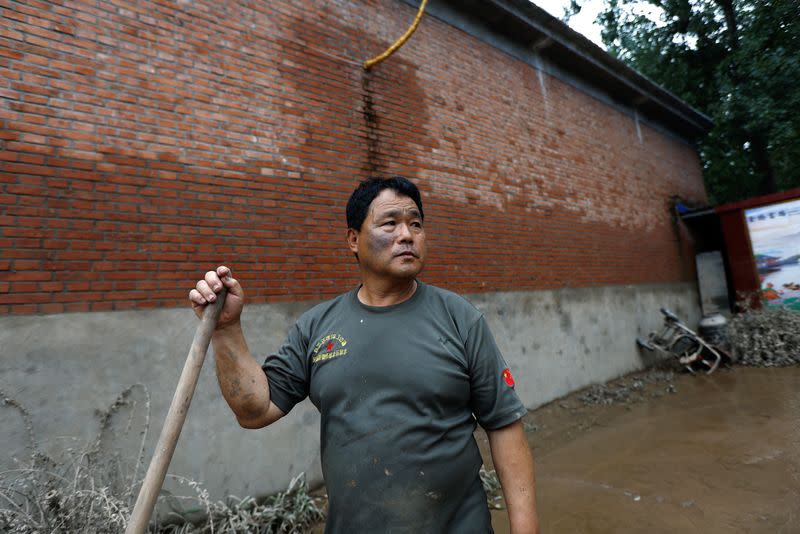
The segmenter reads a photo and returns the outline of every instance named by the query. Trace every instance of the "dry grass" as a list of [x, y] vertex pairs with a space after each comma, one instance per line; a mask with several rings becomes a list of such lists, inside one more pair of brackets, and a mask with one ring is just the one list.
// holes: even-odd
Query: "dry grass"
[[[67, 449], [56, 460], [42, 452], [35, 438], [29, 412], [19, 403], [0, 390], [0, 406], [17, 411], [23, 420], [27, 432], [29, 458], [18, 461], [16, 468], [0, 472], [0, 532], [79, 534], [90, 532], [101, 534], [122, 532], [126, 528], [142, 480], [146, 439], [150, 421], [150, 397], [144, 385], [134, 385], [123, 391], [109, 408], [100, 414], [100, 430], [95, 439], [85, 446]], [[310, 495], [303, 474], [292, 480], [287, 490], [260, 502], [251, 497], [240, 498], [230, 497], [225, 501], [212, 501], [206, 490], [195, 480], [169, 475], [178, 485], [190, 488], [189, 496], [177, 496], [167, 491], [160, 492], [158, 510], [169, 510], [155, 517], [150, 527], [150, 533], [302, 533], [325, 517]], [[133, 461], [122, 459], [120, 441], [129, 443], [136, 438], [137, 454]], [[121, 421], [124, 411], [128, 416]]]
[[202, 521], [192, 521], [192, 517], [198, 514], [196, 509], [186, 509], [181, 506], [175, 507], [175, 502], [171, 503], [174, 511], [159, 524], [158, 533], [173, 534], [194, 533], [198, 534], [229, 533], [305, 533], [316, 523], [322, 521], [324, 517], [316, 502], [309, 494], [304, 475], [301, 474], [292, 479], [287, 489], [260, 502], [251, 497], [239, 498], [231, 496], [225, 501], [211, 501], [206, 490], [196, 482], [190, 479], [177, 477], [179, 482], [187, 485], [196, 491], [196, 497], [189, 500], [202, 505]]
[[499, 479], [495, 470], [486, 470], [485, 467], [481, 467], [479, 474], [485, 492], [487, 496], [487, 504], [490, 509], [503, 509], [503, 497], [501, 485]]

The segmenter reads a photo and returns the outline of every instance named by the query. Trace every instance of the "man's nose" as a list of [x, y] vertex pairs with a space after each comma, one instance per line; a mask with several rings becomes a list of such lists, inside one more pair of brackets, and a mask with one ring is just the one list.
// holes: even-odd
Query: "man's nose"
[[405, 223], [400, 223], [398, 226], [398, 236], [400, 241], [403, 242], [409, 241], [413, 241], [413, 235], [411, 229], [409, 225]]

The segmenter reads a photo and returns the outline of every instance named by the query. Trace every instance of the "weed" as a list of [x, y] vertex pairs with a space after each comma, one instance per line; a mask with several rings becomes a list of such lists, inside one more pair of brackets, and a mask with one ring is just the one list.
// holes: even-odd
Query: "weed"
[[490, 509], [502, 509], [503, 507], [502, 500], [503, 498], [501, 485], [495, 470], [486, 471], [485, 467], [481, 467], [479, 474], [484, 490], [487, 496], [487, 503]]
[[[99, 413], [100, 429], [96, 437], [85, 446], [68, 448], [55, 460], [41, 451], [33, 432], [30, 414], [23, 406], [0, 390], [0, 406], [9, 407], [19, 412], [25, 425], [30, 455], [15, 468], [0, 472], [0, 532], [35, 534], [46, 532], [65, 534], [91, 533], [109, 534], [122, 532], [127, 526], [141, 481], [146, 439], [150, 423], [150, 398], [147, 389], [140, 383], [124, 390], [106, 411]], [[304, 475], [300, 474], [291, 480], [288, 489], [260, 502], [251, 497], [230, 497], [225, 501], [212, 501], [206, 489], [193, 479], [168, 475], [180, 485], [190, 488], [194, 494], [187, 496], [177, 496], [166, 490], [160, 492], [157, 509], [169, 511], [157, 513], [149, 529], [157, 534], [302, 533], [325, 517], [309, 494]], [[131, 461], [124, 459], [120, 451], [129, 449], [119, 440], [129, 440], [134, 430], [138, 430], [136, 457]], [[115, 429], [114, 422], [123, 408], [131, 409], [122, 429]]]

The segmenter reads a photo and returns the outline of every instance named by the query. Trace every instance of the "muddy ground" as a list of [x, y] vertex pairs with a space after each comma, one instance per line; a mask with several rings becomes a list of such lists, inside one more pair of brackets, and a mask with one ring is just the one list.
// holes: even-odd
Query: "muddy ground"
[[[754, 367], [722, 368], [710, 377], [653, 370], [632, 374], [602, 386], [588, 388], [529, 412], [523, 421], [535, 457], [537, 474], [537, 498], [543, 534], [601, 533], [748, 533], [800, 534], [800, 367], [760, 369]], [[497, 498], [492, 516], [496, 534], [507, 534], [509, 529], [502, 498]], [[492, 467], [486, 435], [480, 430], [475, 434], [488, 469]]]
[[[743, 533], [800, 533], [800, 366], [775, 369], [740, 367], [722, 369], [710, 376], [675, 375], [671, 380], [647, 382], [626, 401], [609, 404], [585, 403], [586, 391], [579, 392], [529, 413], [525, 420], [537, 467], [537, 496], [543, 533]], [[493, 512], [493, 523], [498, 534], [509, 532], [505, 511]], [[490, 461], [485, 435], [478, 439], [488, 465]], [[621, 379], [629, 384], [647, 373]]]

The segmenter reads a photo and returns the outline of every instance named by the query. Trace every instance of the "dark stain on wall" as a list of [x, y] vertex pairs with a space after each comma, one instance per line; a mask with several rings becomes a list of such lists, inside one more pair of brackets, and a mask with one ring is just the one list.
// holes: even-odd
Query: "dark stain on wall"
[[370, 71], [365, 71], [362, 75], [362, 89], [363, 113], [366, 132], [366, 169], [369, 174], [376, 174], [379, 168], [378, 160], [379, 154], [379, 132], [378, 115], [375, 111], [374, 106], [374, 99], [370, 85], [371, 75]]
[[349, 177], [352, 184], [371, 174], [403, 174], [415, 178], [419, 169], [417, 159], [421, 147], [436, 143], [427, 136], [428, 115], [425, 90], [417, 76], [418, 66], [404, 58], [401, 51], [366, 72], [361, 65], [366, 55], [382, 52], [391, 43], [365, 33], [364, 29], [345, 26], [340, 18], [322, 13], [324, 17], [300, 20], [286, 29], [286, 38], [281, 40], [281, 46], [296, 48], [298, 42], [310, 43], [304, 63], [285, 62], [277, 66], [285, 88], [284, 94], [290, 97], [291, 106], [283, 107], [289, 121], [299, 121], [304, 135], [294, 137], [298, 143], [287, 147], [284, 152], [296, 158], [295, 165], [306, 180], [325, 181], [329, 178]]

